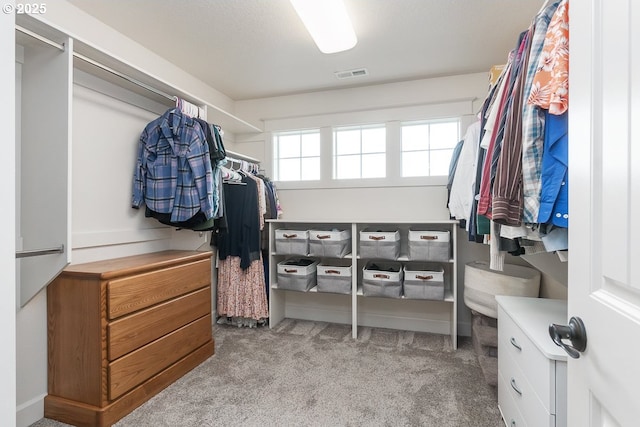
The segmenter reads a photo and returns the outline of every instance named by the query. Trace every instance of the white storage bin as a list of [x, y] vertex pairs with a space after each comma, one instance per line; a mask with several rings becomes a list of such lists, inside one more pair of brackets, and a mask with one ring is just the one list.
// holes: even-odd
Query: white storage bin
[[319, 261], [308, 258], [292, 258], [278, 263], [277, 268], [278, 289], [282, 289], [289, 290], [306, 292], [316, 285], [317, 271], [317, 267]]
[[412, 299], [419, 299], [440, 300], [444, 300], [444, 268], [439, 264], [433, 263], [409, 262], [404, 265], [404, 277], [403, 288], [405, 298]]
[[365, 266], [363, 270], [363, 292], [364, 296], [381, 297], [400, 298], [402, 294], [402, 286], [403, 272], [401, 263], [397, 262], [369, 261]]
[[299, 230], [277, 229], [275, 232], [275, 249], [277, 254], [284, 254], [307, 255], [309, 247], [309, 232], [306, 230]]
[[398, 230], [369, 229], [365, 229], [359, 232], [359, 254], [361, 258], [388, 259], [396, 260], [399, 256], [400, 250], [400, 234]]
[[449, 261], [451, 256], [451, 251], [450, 232], [448, 231], [409, 230], [409, 256], [411, 260], [422, 261]]
[[350, 253], [351, 245], [351, 234], [350, 230], [337, 230], [309, 230], [309, 254], [312, 256], [340, 258], [344, 257], [348, 253]]
[[323, 262], [317, 265], [317, 291], [344, 294], [351, 294], [352, 286], [352, 269], [351, 262], [349, 262], [338, 260], [333, 260], [330, 262]]

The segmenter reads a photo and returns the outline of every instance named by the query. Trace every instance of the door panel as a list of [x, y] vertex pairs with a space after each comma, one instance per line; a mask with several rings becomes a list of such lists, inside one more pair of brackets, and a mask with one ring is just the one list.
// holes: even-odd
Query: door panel
[[570, 228], [569, 289], [568, 315], [582, 317], [587, 330], [587, 347], [579, 359], [570, 359], [568, 363], [568, 425], [585, 426], [636, 426], [640, 415], [636, 389], [640, 381], [640, 370], [636, 360], [640, 350], [640, 244], [640, 174], [640, 122], [639, 111], [640, 59], [639, 18], [638, 5], [630, 0], [591, 0], [571, 3], [570, 13], [571, 33], [569, 155], [571, 224]]

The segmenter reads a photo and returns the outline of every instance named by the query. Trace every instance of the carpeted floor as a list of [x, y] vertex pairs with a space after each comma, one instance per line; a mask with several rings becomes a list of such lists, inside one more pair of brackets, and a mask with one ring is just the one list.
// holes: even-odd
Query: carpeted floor
[[[215, 325], [216, 354], [117, 423], [118, 427], [133, 426], [201, 427], [206, 426], [381, 426], [496, 427], [502, 425], [497, 407], [496, 389], [486, 385], [469, 339], [460, 338], [458, 351], [452, 351], [449, 336], [361, 327], [357, 341], [351, 338], [351, 326], [285, 319], [273, 331], [265, 327], [253, 329], [224, 325]], [[58, 427], [66, 425], [44, 418], [31, 427]]]

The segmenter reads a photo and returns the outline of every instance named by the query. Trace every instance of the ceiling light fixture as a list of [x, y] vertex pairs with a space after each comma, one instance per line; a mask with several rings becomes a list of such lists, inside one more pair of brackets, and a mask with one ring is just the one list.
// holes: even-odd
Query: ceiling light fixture
[[321, 52], [328, 54], [344, 51], [352, 48], [357, 44], [357, 39], [344, 4], [342, 0], [290, 0], [294, 8], [306, 27]]

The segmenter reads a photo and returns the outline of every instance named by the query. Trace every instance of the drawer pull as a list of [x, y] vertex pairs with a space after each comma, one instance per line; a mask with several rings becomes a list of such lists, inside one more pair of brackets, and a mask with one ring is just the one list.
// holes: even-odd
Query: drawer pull
[[510, 384], [513, 389], [521, 396], [522, 396], [522, 392], [517, 386], [516, 382], [514, 378], [511, 378]]
[[510, 424], [511, 426], [512, 427], [516, 427], [516, 421], [512, 419]]
[[518, 344], [514, 337], [511, 337], [510, 339], [510, 343], [517, 349], [521, 351], [522, 351], [522, 347]]

